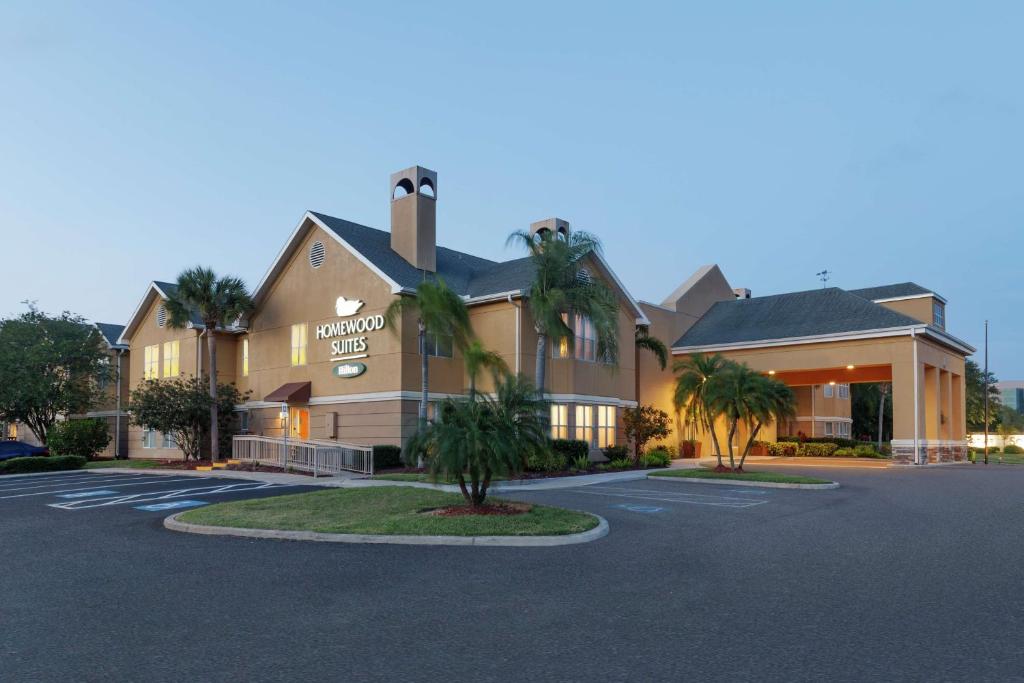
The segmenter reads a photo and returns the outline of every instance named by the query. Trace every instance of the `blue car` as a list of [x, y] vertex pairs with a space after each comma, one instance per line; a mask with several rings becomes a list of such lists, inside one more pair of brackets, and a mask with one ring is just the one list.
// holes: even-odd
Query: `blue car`
[[12, 440], [0, 441], [0, 461], [18, 457], [35, 456], [44, 456], [48, 455], [48, 449], [45, 447], [34, 446], [23, 442]]

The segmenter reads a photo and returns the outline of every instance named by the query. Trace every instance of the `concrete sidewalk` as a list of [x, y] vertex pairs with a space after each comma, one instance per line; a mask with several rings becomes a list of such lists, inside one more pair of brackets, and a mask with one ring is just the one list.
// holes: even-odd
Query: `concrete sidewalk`
[[79, 473], [86, 472], [93, 474], [127, 474], [173, 476], [205, 478], [226, 478], [286, 485], [297, 485], [331, 487], [340, 487], [355, 478], [363, 476], [355, 473], [345, 473], [334, 477], [324, 476], [315, 477], [304, 475], [280, 473], [255, 472], [240, 470], [234, 470], [222, 469], [210, 471], [201, 471], [177, 469], [151, 468], [99, 468], [95, 469], [74, 470]]

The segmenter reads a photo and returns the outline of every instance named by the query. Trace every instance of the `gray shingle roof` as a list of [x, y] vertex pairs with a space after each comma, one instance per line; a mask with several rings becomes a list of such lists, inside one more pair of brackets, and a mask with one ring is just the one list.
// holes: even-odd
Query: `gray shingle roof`
[[95, 325], [109, 346], [116, 346], [118, 343], [118, 339], [124, 330], [125, 326], [121, 325], [105, 323], [95, 323]]
[[[154, 284], [168, 296], [172, 296], [177, 292], [178, 288], [177, 284], [163, 281], [153, 281]], [[194, 308], [190, 313], [190, 322], [194, 325], [203, 326], [204, 322], [197, 311]]]
[[800, 292], [720, 302], [713, 305], [706, 314], [675, 342], [674, 347], [706, 346], [862, 331], [922, 324], [916, 320], [840, 288], [826, 288]]
[[927, 289], [913, 282], [900, 283], [850, 290], [845, 290], [851, 293], [866, 299], [874, 301], [875, 300], [919, 295], [926, 294], [933, 294], [932, 290]]
[[[475, 297], [528, 288], [533, 271], [529, 258], [525, 258], [504, 262], [497, 262], [439, 246], [436, 250], [436, 276], [444, 280], [447, 285], [458, 294]], [[402, 287], [412, 289], [423, 279], [423, 272], [410, 264], [391, 248], [390, 233], [320, 213], [309, 212]]]

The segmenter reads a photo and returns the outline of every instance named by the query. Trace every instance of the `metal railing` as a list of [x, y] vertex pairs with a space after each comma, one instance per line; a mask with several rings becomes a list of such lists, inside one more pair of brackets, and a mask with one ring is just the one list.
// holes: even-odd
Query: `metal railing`
[[346, 471], [373, 475], [373, 456], [371, 447], [324, 440], [298, 440], [289, 438], [248, 435], [239, 435], [232, 438], [232, 458], [242, 463], [255, 463], [309, 472], [317, 476], [321, 474], [331, 475]]

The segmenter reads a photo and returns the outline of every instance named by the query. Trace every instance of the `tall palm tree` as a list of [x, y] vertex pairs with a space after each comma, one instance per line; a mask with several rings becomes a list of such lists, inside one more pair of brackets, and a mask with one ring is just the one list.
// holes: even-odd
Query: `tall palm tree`
[[508, 366], [504, 359], [497, 353], [488, 349], [477, 339], [472, 339], [463, 351], [463, 359], [469, 379], [469, 398], [476, 398], [476, 381], [480, 371], [487, 370], [491, 373], [496, 387], [501, 378], [510, 375]]
[[386, 324], [394, 332], [398, 332], [403, 313], [409, 312], [417, 317], [418, 345], [421, 356], [421, 395], [418, 417], [420, 430], [426, 425], [429, 396], [429, 357], [427, 353], [426, 340], [428, 334], [437, 337], [452, 339], [453, 346], [461, 350], [465, 349], [472, 333], [468, 310], [463, 300], [441, 280], [424, 280], [418, 285], [414, 296], [401, 296], [390, 303], [385, 313]]
[[673, 398], [676, 411], [683, 411], [684, 421], [688, 426], [702, 430], [710, 435], [717, 460], [717, 467], [722, 468], [722, 455], [715, 427], [715, 422], [720, 413], [710, 401], [711, 395], [710, 389], [731, 363], [719, 354], [707, 355], [696, 353], [676, 362], [673, 366], [673, 372], [677, 375]]
[[218, 329], [225, 329], [253, 311], [254, 304], [241, 278], [230, 276], [219, 277], [212, 269], [198, 266], [183, 271], [178, 277], [175, 290], [169, 293], [165, 304], [168, 315], [168, 325], [173, 328], [185, 328], [195, 314], [204, 325], [209, 358], [209, 373], [211, 452], [211, 461], [219, 460], [219, 443], [216, 335]]
[[741, 455], [738, 471], [742, 471], [746, 459], [757, 439], [762, 427], [773, 422], [779, 424], [796, 416], [796, 398], [791, 388], [777, 379], [761, 376], [761, 380], [757, 384], [756, 389], [760, 394], [760, 398], [753, 403], [759, 408], [752, 414], [754, 424]]
[[586, 266], [590, 253], [601, 253], [601, 243], [596, 237], [581, 231], [574, 231], [565, 236], [556, 236], [551, 230], [532, 235], [526, 231], [515, 231], [508, 237], [507, 244], [524, 244], [534, 268], [534, 277], [528, 292], [528, 302], [537, 335], [535, 384], [540, 393], [544, 392], [548, 342], [557, 343], [564, 340], [568, 349], [573, 351], [575, 336], [570, 316], [577, 315], [589, 318], [597, 338], [596, 357], [616, 363], [618, 350], [618, 305], [615, 295], [602, 281], [591, 276]]
[[744, 364], [730, 363], [729, 367], [723, 372], [718, 380], [712, 383], [709, 389], [707, 401], [714, 407], [715, 411], [724, 416], [728, 426], [727, 445], [730, 465], [729, 470], [735, 470], [734, 449], [733, 441], [740, 424], [744, 424], [750, 434], [758, 417], [770, 415], [770, 408], [765, 387], [765, 378]]
[[652, 353], [656, 358], [662, 371], [667, 368], [668, 350], [665, 344], [659, 339], [650, 335], [647, 328], [637, 326], [635, 334], [635, 346], [639, 349], [643, 349]]

